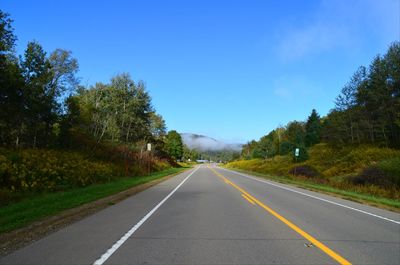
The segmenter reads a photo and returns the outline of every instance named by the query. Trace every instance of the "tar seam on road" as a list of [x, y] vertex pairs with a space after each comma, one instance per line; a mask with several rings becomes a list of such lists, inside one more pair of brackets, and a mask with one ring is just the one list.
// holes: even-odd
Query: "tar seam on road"
[[315, 196], [299, 191], [289, 188], [272, 183], [268, 181], [261, 180], [238, 172], [221, 168], [222, 169], [247, 178], [267, 184], [273, 186], [289, 191], [296, 193], [316, 199], [322, 201], [338, 206], [352, 210], [372, 216], [381, 219], [397, 224], [400, 224], [400, 221], [398, 221], [378, 215], [365, 211], [355, 208], [342, 204], [338, 203], [325, 199]]
[[92, 264], [94, 265], [101, 265], [120, 247], [128, 238], [132, 236], [135, 231], [149, 218], [151, 217], [153, 213], [179, 189], [199, 168], [198, 166], [196, 169], [195, 169], [174, 189], [160, 202], [149, 212], [135, 225], [124, 235], [110, 248], [98, 259]]
[[[351, 263], [337, 253], [332, 250], [312, 236], [291, 222], [257, 199], [231, 181], [229, 179], [229, 184], [244, 194], [265, 210], [274, 216], [279, 220], [288, 226], [293, 230], [299, 234], [321, 250], [340, 264], [345, 265], [351, 265]], [[208, 168], [215, 173], [219, 177], [224, 180], [228, 179], [214, 169], [210, 167]]]

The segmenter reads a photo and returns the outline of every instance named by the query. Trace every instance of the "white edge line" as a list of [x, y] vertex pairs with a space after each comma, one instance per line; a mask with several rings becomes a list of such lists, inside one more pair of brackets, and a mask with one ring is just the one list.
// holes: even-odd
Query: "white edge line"
[[101, 265], [132, 235], [147, 219], [151, 217], [154, 212], [164, 203], [185, 183], [187, 179], [193, 175], [199, 168], [198, 166], [196, 169], [195, 169], [174, 189], [160, 202], [149, 212], [135, 225], [124, 235], [110, 248], [98, 259], [92, 264], [94, 265]]
[[400, 221], [393, 220], [385, 217], [368, 212], [342, 204], [338, 203], [325, 199], [315, 196], [302, 192], [273, 183], [272, 182], [263, 180], [243, 174], [239, 172], [234, 171], [219, 167], [219, 168], [242, 176], [257, 181], [270, 185], [286, 190], [300, 194], [309, 197], [322, 201], [342, 207], [356, 211], [362, 213], [391, 222], [398, 224], [400, 224]]

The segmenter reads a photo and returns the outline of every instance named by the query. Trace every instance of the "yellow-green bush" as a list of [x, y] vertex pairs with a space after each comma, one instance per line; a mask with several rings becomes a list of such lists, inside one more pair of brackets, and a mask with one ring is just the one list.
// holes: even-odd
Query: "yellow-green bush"
[[[349, 190], [366, 191], [374, 195], [377, 194], [394, 198], [400, 197], [399, 193], [400, 185], [400, 150], [367, 146], [353, 147], [349, 146], [340, 148], [321, 143], [313, 146], [308, 150], [309, 154], [309, 159], [301, 163], [294, 163], [289, 155], [283, 156], [277, 156], [265, 160], [261, 159], [245, 160], [232, 162], [226, 165], [227, 167], [239, 169], [271, 175], [277, 175], [293, 177], [294, 168], [308, 167], [313, 169], [318, 177], [311, 180], [320, 183], [326, 183], [332, 186]], [[367, 169], [376, 167], [385, 172], [379, 176], [386, 179], [376, 180], [372, 184], [368, 181], [359, 178], [366, 178], [363, 174]], [[354, 180], [360, 180], [359, 183], [366, 183], [358, 185]], [[302, 179], [301, 175], [295, 178]]]
[[370, 166], [374, 165], [383, 160], [396, 157], [400, 157], [400, 151], [394, 149], [363, 146], [357, 148], [353, 147], [334, 148], [326, 144], [319, 144], [310, 148], [309, 155], [310, 153], [310, 159], [304, 163], [307, 165], [312, 166], [318, 170], [323, 175], [327, 177], [331, 177], [343, 175], [352, 175], [360, 173], [364, 169]]
[[114, 161], [95, 160], [88, 157], [81, 153], [73, 152], [38, 149], [33, 149], [18, 151], [12, 151], [4, 149], [0, 149], [0, 197], [7, 197], [9, 192], [51, 191], [64, 190], [73, 187], [81, 187], [96, 183], [106, 182], [122, 176], [133, 176], [144, 175], [151, 172], [164, 170], [171, 167], [168, 161], [153, 159], [146, 161], [138, 161], [132, 160], [128, 162], [122, 160], [118, 162]]
[[48, 190], [50, 191], [64, 189], [73, 186], [86, 186], [94, 183], [103, 182], [122, 175], [123, 171], [115, 164], [102, 161], [92, 161], [81, 154], [77, 153], [65, 152], [49, 150], [36, 150], [26, 150], [15, 152], [1, 150], [0, 159], [0, 182], [3, 189], [8, 189], [12, 191], [44, 191]]

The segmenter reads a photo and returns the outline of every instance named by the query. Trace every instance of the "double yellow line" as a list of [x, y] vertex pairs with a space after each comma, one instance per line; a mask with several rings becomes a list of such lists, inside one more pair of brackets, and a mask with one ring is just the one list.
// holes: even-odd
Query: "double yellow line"
[[340, 264], [351, 265], [351, 263], [341, 256], [332, 250], [312, 236], [288, 220], [260, 201], [251, 195], [243, 189], [225, 177], [214, 169], [210, 167], [208, 168], [215, 173], [219, 177], [223, 179], [226, 183], [231, 185], [242, 193], [242, 196], [248, 201], [254, 205], [258, 205], [271, 214], [281, 221], [310, 242], [324, 252], [329, 256], [335, 260]]

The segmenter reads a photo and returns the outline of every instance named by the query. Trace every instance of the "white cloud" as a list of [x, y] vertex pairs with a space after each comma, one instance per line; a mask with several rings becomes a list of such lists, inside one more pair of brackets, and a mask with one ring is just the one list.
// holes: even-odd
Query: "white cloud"
[[278, 45], [277, 50], [279, 55], [283, 61], [287, 61], [300, 59], [309, 55], [318, 54], [340, 48], [351, 50], [359, 49], [365, 38], [372, 38], [383, 41], [387, 46], [390, 41], [399, 40], [400, 24], [399, 12], [400, 6], [400, 0], [324, 0], [310, 18], [308, 22], [302, 26], [290, 25], [279, 29]]

